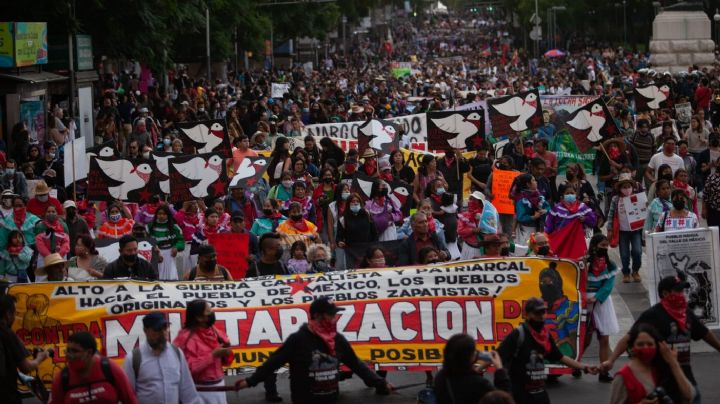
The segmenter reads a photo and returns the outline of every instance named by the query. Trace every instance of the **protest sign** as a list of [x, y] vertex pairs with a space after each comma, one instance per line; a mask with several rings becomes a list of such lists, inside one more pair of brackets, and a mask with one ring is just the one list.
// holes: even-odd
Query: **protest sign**
[[185, 156], [178, 156], [168, 161], [170, 188], [170, 200], [177, 202], [209, 197], [216, 198], [226, 194], [228, 181], [225, 160], [218, 152]]
[[64, 183], [66, 187], [70, 186], [76, 181], [87, 178], [89, 162], [85, 147], [85, 137], [80, 137], [72, 140], [65, 144], [64, 148], [65, 152], [64, 156], [65, 160], [64, 179]]
[[393, 151], [399, 149], [400, 131], [400, 127], [396, 124], [387, 120], [374, 119], [366, 121], [358, 129], [358, 151], [361, 156], [367, 148], [371, 148], [377, 151], [383, 152], [385, 154], [389, 154]]
[[500, 214], [515, 214], [515, 209], [514, 202], [509, 195], [512, 184], [515, 178], [522, 173], [518, 171], [500, 170], [497, 169], [492, 171], [492, 192], [493, 198], [491, 202]]
[[570, 115], [564, 123], [566, 127], [570, 132], [579, 150], [585, 152], [606, 139], [614, 137], [619, 131], [610, 112], [602, 99], [599, 98], [583, 106]]
[[483, 143], [485, 130], [484, 127], [484, 110], [479, 110], [475, 111], [470, 110], [461, 112], [449, 111], [444, 111], [430, 112], [427, 114], [428, 124], [428, 132], [427, 136], [428, 148], [432, 150], [467, 149], [474, 149]]
[[647, 195], [643, 192], [639, 193], [626, 197], [620, 197], [620, 203], [618, 206], [618, 211], [621, 221], [626, 221], [632, 231], [643, 229], [645, 220], [647, 216]]
[[107, 201], [118, 200], [143, 203], [149, 200], [152, 195], [158, 193], [159, 189], [158, 178], [155, 172], [157, 168], [154, 161], [141, 159], [131, 160], [115, 157], [91, 157], [88, 176], [87, 198], [93, 201]]
[[491, 122], [494, 137], [510, 135], [514, 133], [521, 132], [538, 128], [543, 123], [542, 118], [542, 112], [539, 93], [537, 89], [518, 93], [514, 95], [493, 98], [487, 101], [489, 114]]
[[591, 172], [593, 163], [597, 152], [591, 148], [583, 152], [581, 151], [566, 124], [570, 116], [576, 111], [582, 107], [593, 102], [597, 98], [592, 96], [542, 96], [541, 101], [543, 109], [550, 112], [550, 120], [549, 125], [553, 125], [555, 129], [555, 134], [550, 142], [549, 149], [556, 153], [558, 161], [558, 169], [559, 173], [564, 173], [568, 164], [581, 163], [586, 172]]
[[[161, 310], [169, 315], [171, 341], [183, 325], [186, 305], [194, 299], [205, 299], [210, 303], [217, 319], [216, 326], [227, 334], [235, 358], [226, 371], [229, 375], [253, 371], [294, 332], [307, 321], [309, 304], [321, 296], [332, 297], [345, 310], [341, 312], [336, 328], [350, 341], [360, 360], [371, 362], [381, 369], [422, 370], [441, 367], [444, 343], [454, 334], [466, 333], [476, 340], [479, 351], [492, 350], [516, 327], [523, 322], [522, 307], [529, 297], [543, 296], [539, 285], [547, 277], [553, 278], [555, 290], [547, 291], [544, 296], [549, 308], [547, 327], [564, 354], [578, 358], [577, 348], [582, 346], [584, 293], [584, 282], [578, 265], [569, 261], [525, 257], [521, 258], [484, 259], [440, 265], [288, 276], [268, 276], [231, 282], [161, 282], [111, 281], [17, 284], [10, 287], [8, 293], [18, 299], [13, 329], [27, 348], [53, 348], [60, 354], [42, 363], [39, 374], [42, 380], [52, 380], [52, 373], [66, 361], [63, 354], [71, 330], [87, 330], [98, 338], [100, 352], [111, 359], [120, 360], [144, 340], [142, 317], [150, 311]], [[551, 373], [568, 372], [561, 365], [549, 364]]]
[[290, 88], [290, 83], [272, 83], [271, 86], [271, 97], [274, 98], [283, 98], [284, 94], [289, 92]]
[[217, 263], [225, 267], [230, 273], [233, 279], [240, 279], [244, 278], [248, 268], [247, 258], [249, 254], [249, 235], [245, 233], [217, 233], [213, 234], [208, 234], [208, 244], [214, 246], [217, 254]]
[[390, 66], [391, 72], [393, 77], [397, 78], [405, 76], [412, 76], [412, 66], [411, 62], [393, 62]]
[[[357, 148], [358, 134], [359, 128], [365, 124], [365, 121], [355, 121], [351, 122], [346, 122], [308, 125], [304, 127], [308, 135], [315, 137], [317, 142], [324, 137], [329, 137], [345, 151], [351, 148]], [[403, 139], [410, 143], [418, 143], [425, 144], [427, 140], [427, 129], [426, 114], [423, 113], [385, 119], [400, 127], [403, 134]]]
[[641, 112], [671, 107], [671, 89], [669, 85], [657, 85], [654, 84], [650, 85], [635, 87], [633, 92], [635, 107], [636, 111]]
[[215, 152], [220, 154], [225, 158], [231, 158], [232, 154], [229, 136], [225, 119], [188, 122], [181, 122], [174, 124], [181, 136], [180, 137], [183, 143], [183, 150], [186, 154], [207, 153]]
[[487, 110], [487, 100], [480, 100], [482, 101], [477, 101], [455, 107], [446, 111], [476, 111], [483, 110], [484, 120], [484, 134], [486, 135], [490, 134], [491, 130], [491, 124]]
[[690, 102], [680, 103], [675, 105], [676, 115], [679, 122], [689, 125], [690, 124], [690, 120], [692, 116], [692, 108]]
[[[720, 296], [718, 289], [720, 278], [720, 240], [717, 227], [711, 227], [667, 232], [649, 233], [646, 238], [649, 275], [649, 285], [656, 285], [665, 276], [675, 276], [679, 273], [684, 273], [690, 285], [687, 295], [688, 299], [688, 307], [708, 328], [720, 329], [720, 319], [718, 315], [718, 300]], [[657, 288], [649, 288], [649, 297], [651, 305], [659, 302]]]

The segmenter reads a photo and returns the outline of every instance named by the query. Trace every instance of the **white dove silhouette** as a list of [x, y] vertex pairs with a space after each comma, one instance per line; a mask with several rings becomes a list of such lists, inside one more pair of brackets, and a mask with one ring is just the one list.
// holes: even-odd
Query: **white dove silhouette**
[[571, 120], [567, 122], [568, 125], [579, 130], [584, 130], [591, 129], [587, 136], [587, 139], [592, 142], [599, 142], [603, 137], [600, 132], [600, 131], [607, 121], [601, 104], [597, 103], [592, 106], [590, 110], [579, 110], [575, 117]]
[[181, 129], [193, 142], [204, 145], [202, 147], [198, 148], [197, 153], [211, 153], [216, 147], [222, 143], [224, 136], [223, 126], [219, 123], [215, 122], [209, 128], [204, 124], [199, 124], [191, 128], [183, 128]]
[[524, 97], [514, 96], [508, 100], [500, 104], [494, 104], [491, 106], [503, 115], [511, 117], [517, 116], [516, 120], [510, 124], [511, 130], [518, 132], [528, 129], [528, 127], [526, 123], [527, 119], [537, 112], [537, 95], [531, 92]]
[[443, 131], [457, 135], [452, 138], [446, 138], [447, 142], [453, 149], [462, 149], [466, 148], [465, 140], [476, 134], [480, 127], [484, 118], [478, 112], [474, 112], [465, 117], [461, 114], [454, 114], [445, 118], [431, 119], [436, 126]]
[[[164, 156], [160, 156], [153, 154], [153, 158], [155, 159], [158, 170], [165, 176], [169, 176], [168, 160], [175, 157], [175, 156], [171, 154]], [[160, 188], [162, 192], [166, 194], [170, 194], [170, 182], [168, 178], [167, 180], [163, 180], [159, 181]]]
[[652, 85], [647, 87], [641, 88], [636, 88], [637, 92], [645, 98], [650, 99], [647, 103], [648, 107], [654, 110], [660, 108], [660, 104], [669, 98], [670, 93], [670, 89], [668, 85], [663, 85], [659, 87]]
[[112, 180], [123, 183], [119, 185], [108, 187], [108, 191], [113, 198], [121, 200], [127, 200], [129, 192], [145, 187], [150, 179], [152, 172], [152, 167], [146, 163], [142, 163], [135, 166], [128, 160], [121, 159], [106, 161], [108, 160], [95, 159], [98, 165], [105, 175], [112, 179]]
[[207, 161], [202, 157], [196, 157], [184, 163], [179, 163], [171, 162], [181, 175], [191, 180], [199, 180], [198, 184], [191, 188], [189, 190], [194, 197], [201, 198], [208, 196], [208, 187], [219, 178], [223, 168], [224, 161], [219, 155], [212, 155]]
[[364, 126], [361, 130], [365, 135], [371, 138], [369, 142], [369, 147], [378, 150], [383, 150], [382, 145], [386, 143], [392, 143], [396, 134], [395, 128], [391, 125], [385, 125], [378, 120], [372, 120], [369, 125]]
[[231, 181], [229, 187], [235, 187], [242, 180], [254, 177], [258, 172], [263, 170], [267, 163], [265, 159], [261, 158], [254, 161], [252, 159], [245, 157], [242, 161]]

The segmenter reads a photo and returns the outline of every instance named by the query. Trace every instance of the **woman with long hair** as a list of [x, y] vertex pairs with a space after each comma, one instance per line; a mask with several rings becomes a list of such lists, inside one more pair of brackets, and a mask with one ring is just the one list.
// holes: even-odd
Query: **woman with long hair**
[[97, 237], [99, 239], [119, 239], [123, 236], [131, 233], [135, 222], [131, 217], [129, 212], [120, 202], [109, 204], [107, 211], [107, 221], [99, 227]]
[[378, 239], [378, 231], [372, 215], [363, 205], [362, 197], [359, 194], [355, 193], [349, 197], [347, 208], [338, 221], [336, 243], [339, 248], [345, 248], [356, 243], [365, 243], [374, 241]]
[[[422, 157], [421, 163], [413, 182], [413, 199], [417, 205], [425, 197], [424, 194], [428, 185], [436, 179], [440, 178], [444, 181], [443, 174], [437, 170], [437, 161], [434, 156], [427, 154]], [[446, 183], [443, 188], [448, 189]]]
[[70, 239], [68, 229], [66, 223], [59, 216], [55, 205], [48, 205], [45, 211], [45, 214], [41, 221], [37, 224], [35, 230], [36, 234], [35, 239], [35, 244], [38, 251], [38, 266], [42, 266], [42, 260], [49, 255], [55, 253], [59, 253], [64, 259], [70, 251]]
[[167, 205], [159, 205], [156, 210], [152, 221], [148, 226], [148, 235], [156, 240], [162, 260], [158, 265], [159, 280], [177, 280], [179, 275], [176, 264], [176, 258], [179, 252], [183, 251], [185, 247], [185, 242], [180, 227], [176, 224], [171, 211]]
[[359, 268], [372, 268], [379, 269], [388, 267], [386, 259], [386, 255], [383, 249], [378, 246], [374, 246], [367, 249], [360, 264]]
[[0, 279], [12, 283], [29, 283], [30, 281], [28, 274], [28, 270], [33, 257], [33, 249], [25, 243], [24, 237], [22, 232], [18, 230], [11, 230], [8, 234], [6, 247], [0, 251]]
[[534, 177], [530, 174], [523, 174], [515, 178], [513, 188], [517, 190], [514, 194], [515, 206], [517, 225], [515, 242], [522, 245], [527, 245], [530, 235], [543, 229], [546, 216], [550, 208], [549, 204], [538, 190], [538, 184]]
[[283, 173], [292, 169], [290, 153], [290, 146], [289, 139], [285, 137], [278, 137], [275, 144], [275, 147], [271, 154], [271, 158], [267, 170], [269, 177], [271, 186], [277, 185], [280, 183]]
[[415, 176], [415, 172], [406, 164], [402, 151], [398, 149], [391, 152], [389, 159], [391, 166], [391, 173], [393, 178], [402, 180], [408, 184], [412, 184], [414, 180]]
[[68, 276], [76, 281], [84, 281], [102, 278], [104, 270], [107, 265], [107, 261], [99, 254], [96, 248], [94, 239], [89, 234], [81, 234], [78, 237], [74, 246], [74, 256], [68, 262]]
[[366, 201], [364, 207], [370, 216], [376, 229], [380, 241], [392, 241], [397, 239], [397, 232], [396, 223], [402, 221], [403, 216], [399, 206], [388, 196], [389, 192], [389, 185], [383, 181], [375, 181], [371, 188], [370, 200]]

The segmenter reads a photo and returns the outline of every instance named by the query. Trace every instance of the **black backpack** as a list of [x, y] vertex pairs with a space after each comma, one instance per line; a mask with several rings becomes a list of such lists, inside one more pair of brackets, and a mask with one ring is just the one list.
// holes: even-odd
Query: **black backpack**
[[[110, 365], [110, 360], [106, 357], [101, 357], [100, 361], [101, 369], [106, 381], [111, 385], [115, 386], [115, 378], [112, 372]], [[67, 366], [61, 370], [61, 382], [64, 394], [66, 393], [70, 387], [75, 388], [81, 385], [69, 386], [69, 370]], [[99, 382], [97, 380], [87, 384]]]

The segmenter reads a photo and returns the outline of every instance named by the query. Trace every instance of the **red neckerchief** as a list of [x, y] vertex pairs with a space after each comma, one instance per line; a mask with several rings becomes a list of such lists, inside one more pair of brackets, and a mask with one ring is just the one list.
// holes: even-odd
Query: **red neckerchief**
[[579, 208], [580, 204], [580, 202], [576, 200], [576, 201], [571, 204], [567, 204], [569, 203], [562, 201], [563, 204], [570, 213], [576, 213]]
[[366, 162], [363, 166], [365, 171], [367, 175], [371, 176], [375, 173], [377, 168], [377, 164], [375, 163]]
[[550, 344], [549, 334], [545, 325], [542, 330], [538, 332], [532, 327], [528, 323], [527, 327], [532, 337], [538, 344], [542, 346], [546, 353], [550, 352], [551, 348], [551, 342]]
[[154, 215], [158, 207], [158, 205], [154, 204], [149, 204], [145, 205], [145, 210], [148, 215]]
[[207, 224], [205, 224], [204, 228], [204, 232], [206, 236], [210, 235], [217, 234], [220, 227], [219, 225], [211, 226]]
[[308, 327], [310, 331], [319, 337], [324, 341], [328, 348], [330, 355], [335, 356], [335, 337], [337, 334], [337, 330], [336, 326], [337, 318], [333, 319], [335, 320], [329, 321], [319, 321], [311, 319], [308, 323]]
[[455, 160], [454, 158], [449, 160], [446, 158], [443, 159], [445, 163], [448, 168], [451, 167]]
[[293, 221], [295, 220], [289, 219], [292, 224], [294, 228], [301, 232], [307, 232], [308, 230], [308, 226], [306, 220], [303, 218], [298, 222]]
[[672, 184], [673, 188], [681, 189], [687, 197], [690, 197], [689, 186], [689, 184], [680, 181], [676, 179], [672, 181]]
[[687, 307], [677, 308], [669, 302], [668, 298], [662, 298], [660, 302], [662, 306], [669, 315], [677, 322], [678, 326], [683, 332], [687, 330]]
[[594, 276], [599, 276], [607, 266], [606, 258], [602, 257], [594, 257], [594, 258], [590, 269]]
[[43, 220], [43, 222], [46, 226], [48, 229], [52, 229], [54, 232], [59, 233], [63, 233], [64, 229], [62, 225], [59, 220], [55, 220], [54, 224], [46, 220]]
[[440, 205], [442, 205], [442, 199], [441, 195], [438, 195], [434, 193], [433, 192], [430, 196], [430, 198]]
[[436, 226], [434, 218], [433, 219], [432, 215], [427, 215], [428, 227], [428, 232], [431, 233], [435, 233], [436, 231]]
[[391, 182], [393, 181], [393, 176], [391, 172], [384, 172], [380, 174], [380, 178], [386, 181]]
[[14, 209], [13, 214], [14, 223], [16, 224], [17, 229], [22, 229], [22, 226], [25, 221], [27, 215], [27, 211], [26, 208], [17, 208], [19, 209]]
[[17, 256], [24, 248], [24, 246], [22, 245], [18, 246], [14, 246], [8, 245], [7, 248], [9, 255], [12, 255]]
[[382, 206], [384, 207], [386, 202], [386, 198], [383, 196], [377, 196], [375, 200], [375, 202], [378, 206]]

